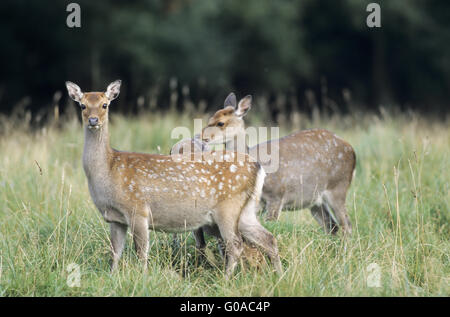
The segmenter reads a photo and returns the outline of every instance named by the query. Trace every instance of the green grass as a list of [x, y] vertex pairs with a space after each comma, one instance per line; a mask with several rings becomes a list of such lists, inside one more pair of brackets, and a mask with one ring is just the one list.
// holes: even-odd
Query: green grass
[[[323, 127], [335, 132], [353, 145], [357, 154], [357, 173], [347, 197], [347, 205], [353, 226], [353, 235], [346, 239], [324, 235], [307, 210], [284, 212], [278, 222], [261, 222], [277, 237], [284, 270], [283, 276], [276, 276], [268, 265], [257, 268], [240, 266], [231, 280], [225, 280], [215, 241], [211, 239], [207, 243], [217, 263], [209, 262], [196, 253], [191, 233], [180, 235], [181, 243], [177, 246], [172, 243], [172, 235], [152, 232], [147, 274], [141, 271], [129, 237], [119, 270], [109, 275], [109, 240], [108, 227], [91, 201], [81, 163], [83, 132], [77, 119], [61, 119], [62, 127], [49, 126], [31, 132], [27, 123], [1, 121], [0, 154], [0, 296], [450, 296], [450, 266], [450, 227], [450, 123], [428, 121], [413, 114], [386, 114], [379, 115], [332, 116], [310, 120], [298, 114], [292, 122], [283, 122], [282, 135], [299, 128]], [[157, 153], [159, 145], [161, 153], [167, 153], [175, 140], [170, 140], [170, 132], [174, 126], [193, 126], [188, 115], [163, 114], [143, 114], [138, 117], [113, 116], [110, 129], [112, 145], [117, 149]], [[375, 262], [381, 270], [381, 287], [367, 287], [368, 265]], [[67, 283], [70, 273], [66, 270], [72, 262], [80, 266], [80, 287], [69, 287]], [[264, 121], [256, 113], [247, 115], [257, 125]]]

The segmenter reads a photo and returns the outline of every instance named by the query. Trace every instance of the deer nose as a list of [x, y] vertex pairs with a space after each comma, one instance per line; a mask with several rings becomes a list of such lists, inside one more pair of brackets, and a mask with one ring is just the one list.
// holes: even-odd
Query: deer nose
[[89, 125], [94, 126], [98, 124], [98, 118], [96, 117], [91, 117], [87, 120], [89, 121]]
[[208, 133], [208, 131], [204, 129], [201, 134], [202, 135], [200, 135], [203, 142], [209, 142], [213, 137], [214, 136], [209, 134], [211, 133]]

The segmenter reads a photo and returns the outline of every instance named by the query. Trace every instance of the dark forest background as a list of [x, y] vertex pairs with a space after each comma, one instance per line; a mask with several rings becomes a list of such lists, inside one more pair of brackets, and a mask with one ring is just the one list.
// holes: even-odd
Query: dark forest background
[[[93, 1], [1, 0], [0, 5], [0, 112], [9, 113], [16, 107], [37, 111], [48, 109], [56, 102], [67, 102], [64, 81], [71, 80], [87, 90], [103, 90], [110, 81], [120, 78], [124, 83], [117, 107], [126, 112], [135, 112], [140, 107], [183, 107], [182, 99], [189, 98], [196, 107], [202, 104], [217, 106], [231, 90], [240, 96], [248, 94], [266, 97], [270, 102], [283, 104], [285, 108], [307, 111], [312, 99], [320, 107], [333, 107], [341, 111], [348, 111], [348, 99], [363, 110], [377, 109], [380, 105], [438, 113], [446, 112], [449, 104], [450, 90], [450, 0], [365, 1], [361, 0], [283, 0], [237, 0]], [[72, 1], [81, 5], [81, 28], [68, 28], [66, 7]], [[368, 28], [366, 7], [372, 1], [381, 5], [381, 28]]]

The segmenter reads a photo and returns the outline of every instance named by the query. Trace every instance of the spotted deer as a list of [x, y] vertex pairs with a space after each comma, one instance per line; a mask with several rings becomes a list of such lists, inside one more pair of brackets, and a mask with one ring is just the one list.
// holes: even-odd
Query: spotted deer
[[265, 167], [268, 163], [261, 161], [260, 154], [279, 151], [279, 163], [278, 170], [272, 173], [268, 173], [263, 187], [262, 199], [266, 202], [267, 220], [277, 220], [283, 207], [300, 208], [309, 208], [313, 216], [326, 232], [335, 234], [340, 226], [345, 234], [351, 234], [352, 229], [345, 205], [346, 195], [352, 180], [356, 162], [355, 153], [351, 145], [331, 132], [321, 129], [315, 129], [299, 131], [278, 139], [268, 141], [249, 148], [245, 142], [246, 131], [243, 118], [251, 108], [252, 102], [252, 96], [245, 96], [236, 107], [236, 96], [232, 93], [225, 99], [224, 108], [219, 110], [209, 119], [208, 124], [202, 131], [202, 139], [210, 145], [224, 143], [228, 151], [236, 149], [238, 139], [244, 140], [244, 151], [256, 159]]
[[[243, 237], [262, 248], [268, 255], [278, 273], [282, 270], [278, 252], [276, 239], [259, 222], [255, 214], [264, 181], [265, 173], [259, 164], [248, 160], [241, 161], [225, 160], [221, 157], [216, 162], [201, 160], [186, 162], [182, 156], [169, 156], [118, 151], [111, 148], [109, 141], [108, 122], [108, 112], [111, 101], [117, 98], [120, 92], [121, 80], [110, 83], [105, 92], [82, 92], [79, 86], [71, 82], [66, 82], [68, 93], [73, 100], [80, 104], [85, 136], [82, 160], [91, 198], [103, 217], [110, 225], [110, 235], [112, 251], [111, 271], [116, 269], [124, 247], [128, 227], [130, 227], [138, 257], [142, 260], [144, 268], [146, 268], [149, 242], [149, 229], [170, 232], [183, 232], [197, 229], [204, 226], [214, 227], [226, 244], [226, 278], [231, 275], [241, 254]], [[218, 155], [237, 157], [232, 153]]]
[[[178, 142], [171, 148], [170, 155], [187, 154], [206, 152], [211, 151], [211, 150], [207, 143], [202, 140], [200, 134], [196, 134], [193, 138], [189, 138], [183, 139]], [[219, 250], [222, 257], [224, 254], [224, 246], [223, 241], [215, 228], [211, 226], [205, 226], [193, 231], [193, 233], [197, 249], [203, 251], [207, 245], [204, 237], [204, 233], [217, 238]], [[259, 251], [259, 250], [244, 240], [242, 256], [249, 263], [251, 267], [255, 267], [263, 262], [263, 255]], [[174, 235], [175, 244], [177, 244], [177, 237]]]

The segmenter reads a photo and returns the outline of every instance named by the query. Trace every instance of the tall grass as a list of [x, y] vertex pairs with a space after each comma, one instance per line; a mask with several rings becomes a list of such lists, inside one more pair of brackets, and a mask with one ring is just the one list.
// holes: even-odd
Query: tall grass
[[[354, 231], [350, 238], [332, 237], [324, 234], [307, 210], [283, 212], [279, 222], [261, 222], [277, 236], [284, 272], [281, 277], [273, 273], [270, 264], [255, 268], [243, 263], [231, 280], [224, 280], [222, 266], [214, 239], [208, 240], [208, 249], [212, 255], [209, 261], [197, 254], [191, 233], [180, 234], [180, 245], [173, 244], [171, 234], [150, 232], [149, 268], [147, 274], [141, 271], [129, 237], [119, 270], [111, 275], [109, 271], [109, 229], [91, 201], [81, 163], [83, 132], [77, 117], [59, 119], [59, 127], [51, 124], [33, 131], [27, 122], [3, 119], [0, 140], [0, 296], [9, 296], [439, 296], [450, 296], [450, 266], [450, 227], [450, 122], [435, 122], [422, 119], [416, 114], [382, 113], [378, 115], [334, 115], [325, 117], [317, 114], [311, 119], [297, 112], [291, 119], [281, 118], [282, 135], [299, 128], [322, 127], [335, 132], [353, 145], [357, 154], [357, 172], [346, 200]], [[176, 140], [170, 140], [170, 132], [176, 126], [193, 126], [190, 116], [173, 113], [166, 114], [144, 113], [137, 117], [111, 116], [112, 147], [125, 150], [167, 153]], [[69, 287], [67, 281], [73, 271], [68, 271], [71, 263], [78, 264], [81, 275], [79, 287]], [[368, 280], [373, 278], [370, 263], [375, 263], [380, 273], [380, 287], [369, 287]], [[262, 125], [265, 120], [255, 112], [248, 115], [251, 124]]]

